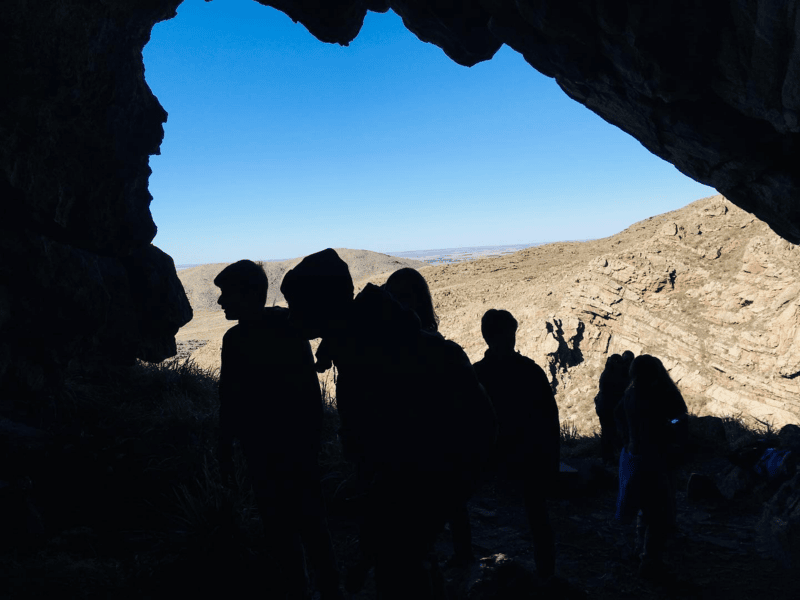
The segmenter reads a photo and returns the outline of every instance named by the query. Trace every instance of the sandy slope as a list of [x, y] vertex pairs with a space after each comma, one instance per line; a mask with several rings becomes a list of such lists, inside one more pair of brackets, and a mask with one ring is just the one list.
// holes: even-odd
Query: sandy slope
[[[679, 210], [649, 218], [609, 238], [584, 242], [557, 243], [529, 248], [513, 254], [441, 266], [418, 266], [430, 284], [443, 335], [461, 344], [473, 362], [481, 358], [486, 347], [480, 334], [480, 318], [489, 307], [511, 310], [519, 322], [517, 349], [538, 362], [549, 375], [556, 389], [562, 421], [571, 420], [584, 432], [598, 427], [593, 405], [598, 379], [608, 353], [626, 350], [659, 356], [670, 371], [692, 409], [700, 414], [747, 414], [779, 425], [800, 421], [800, 267], [797, 248], [778, 237], [766, 225], [719, 196], [698, 200]], [[210, 306], [208, 286], [201, 288], [198, 279], [210, 280], [221, 265], [204, 265], [180, 274], [196, 312], [195, 320], [179, 331], [178, 340], [210, 340], [192, 355], [204, 366], [219, 365], [219, 341], [230, 324]], [[343, 250], [342, 255], [351, 266], [359, 290], [367, 281], [382, 284], [391, 272], [409, 263], [372, 252]], [[271, 282], [298, 261], [272, 267]]]

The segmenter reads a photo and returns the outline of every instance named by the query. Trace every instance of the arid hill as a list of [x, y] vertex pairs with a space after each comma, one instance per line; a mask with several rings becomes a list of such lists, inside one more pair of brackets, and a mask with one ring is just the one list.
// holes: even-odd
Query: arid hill
[[[681, 389], [691, 410], [699, 414], [744, 414], [778, 425], [800, 423], [800, 250], [776, 235], [768, 226], [719, 196], [712, 196], [672, 212], [652, 217], [608, 238], [586, 242], [557, 243], [531, 248], [506, 256], [420, 269], [430, 284], [443, 335], [461, 344], [473, 361], [480, 359], [485, 348], [480, 332], [480, 317], [490, 307], [510, 310], [520, 323], [516, 348], [537, 361], [548, 372], [555, 387], [562, 421], [572, 421], [585, 433], [599, 426], [592, 403], [607, 354], [628, 350], [660, 356]], [[178, 340], [218, 340], [230, 324], [212, 313], [217, 319], [196, 319], [181, 330]], [[361, 287], [366, 280], [383, 283], [396, 266], [375, 277], [345, 254]], [[217, 343], [210, 343], [193, 354], [203, 365], [216, 366], [219, 360]], [[194, 293], [184, 282], [197, 315]]]

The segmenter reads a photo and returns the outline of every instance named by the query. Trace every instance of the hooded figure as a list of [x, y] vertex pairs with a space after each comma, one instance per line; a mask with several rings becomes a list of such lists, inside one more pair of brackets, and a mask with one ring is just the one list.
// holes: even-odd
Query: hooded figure
[[434, 334], [422, 330], [418, 316], [398, 303], [388, 292], [370, 284], [354, 299], [352, 281], [346, 264], [331, 248], [307, 257], [285, 276], [281, 289], [289, 305], [291, 318], [309, 339], [322, 336], [326, 351], [338, 371], [336, 395], [341, 424], [340, 437], [346, 458], [354, 463], [367, 496], [367, 508], [361, 541], [374, 556], [377, 587], [382, 598], [427, 598], [432, 594], [430, 579], [423, 565], [437, 533], [442, 527], [452, 494], [460, 491], [463, 474], [493, 443], [493, 424], [464, 416], [491, 406], [461, 347]]

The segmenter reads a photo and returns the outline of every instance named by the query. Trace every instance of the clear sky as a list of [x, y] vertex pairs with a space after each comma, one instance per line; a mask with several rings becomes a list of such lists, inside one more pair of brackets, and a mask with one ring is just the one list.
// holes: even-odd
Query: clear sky
[[146, 80], [169, 114], [160, 156], [151, 157], [151, 209], [159, 231], [154, 243], [173, 256], [177, 264], [291, 258], [329, 247], [344, 247], [382, 252], [600, 238], [609, 236], [644, 218], [675, 209], [717, 192], [682, 175], [670, 164], [650, 154], [638, 142], [566, 96], [552, 80], [536, 72], [514, 51], [504, 46], [492, 60], [467, 69], [451, 61], [438, 47], [419, 41], [394, 13], [369, 13], [358, 37], [347, 47], [322, 43], [284, 14], [250, 0], [184, 0], [175, 19], [157, 24], [144, 53]]

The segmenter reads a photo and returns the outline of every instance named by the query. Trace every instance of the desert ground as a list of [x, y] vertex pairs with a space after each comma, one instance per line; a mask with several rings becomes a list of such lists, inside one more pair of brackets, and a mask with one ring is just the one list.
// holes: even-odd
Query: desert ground
[[[480, 333], [480, 318], [488, 308], [508, 309], [518, 320], [517, 350], [537, 361], [549, 375], [559, 404], [560, 418], [587, 434], [600, 428], [592, 404], [607, 355], [629, 349], [637, 354], [648, 353], [660, 357], [683, 392], [691, 411], [701, 415], [741, 415], [777, 426], [800, 422], [800, 276], [797, 247], [778, 237], [764, 224], [718, 195], [693, 202], [681, 209], [646, 219], [609, 238], [582, 242], [563, 242], [528, 247], [516, 252], [483, 257], [478, 253], [446, 251], [455, 261], [434, 265], [421, 261], [362, 250], [336, 249], [350, 267], [357, 292], [369, 282], [381, 285], [393, 271], [403, 267], [418, 268], [429, 283], [443, 336], [460, 344], [474, 363], [486, 349]], [[226, 264], [209, 264], [178, 271], [196, 316], [177, 335], [181, 356], [190, 356], [202, 366], [218, 369], [222, 336], [231, 325], [215, 303], [219, 293], [211, 281]], [[282, 276], [302, 258], [264, 264], [270, 283], [268, 305], [286, 305], [279, 291]], [[425, 261], [436, 261], [438, 257], [423, 253]]]

